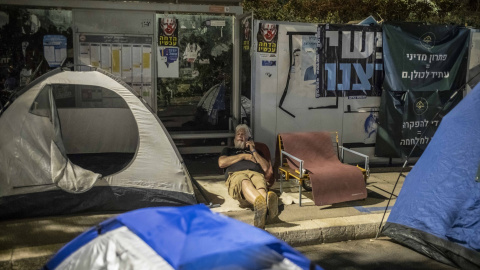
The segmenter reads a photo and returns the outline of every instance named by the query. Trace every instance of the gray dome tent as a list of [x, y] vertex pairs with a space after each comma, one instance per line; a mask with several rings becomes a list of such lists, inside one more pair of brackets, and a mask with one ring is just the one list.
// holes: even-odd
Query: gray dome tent
[[190, 176], [176, 147], [158, 117], [133, 92], [127, 85], [100, 71], [75, 72], [56, 69], [31, 83], [0, 117], [0, 219], [70, 213], [88, 210], [129, 210], [147, 206], [170, 205], [184, 205], [196, 203]]

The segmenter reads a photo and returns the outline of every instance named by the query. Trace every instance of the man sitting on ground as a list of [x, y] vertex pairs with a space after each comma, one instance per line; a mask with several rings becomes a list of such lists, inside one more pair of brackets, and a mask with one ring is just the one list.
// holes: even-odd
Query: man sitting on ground
[[223, 149], [218, 161], [219, 167], [226, 169], [225, 176], [229, 195], [233, 198], [239, 201], [241, 205], [248, 203], [254, 206], [254, 226], [264, 229], [268, 211], [268, 219], [273, 220], [278, 214], [278, 196], [272, 191], [267, 191], [265, 176], [265, 172], [269, 171], [271, 164], [255, 150], [255, 144], [253, 140], [250, 140], [251, 135], [248, 126], [244, 124], [241, 124], [236, 127], [236, 131], [234, 141], [234, 148], [227, 147]]

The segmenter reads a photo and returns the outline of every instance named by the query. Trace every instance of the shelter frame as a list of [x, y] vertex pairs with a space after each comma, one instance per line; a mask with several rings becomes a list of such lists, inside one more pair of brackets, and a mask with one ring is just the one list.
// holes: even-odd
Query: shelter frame
[[[132, 12], [148, 14], [152, 18], [151, 22], [154, 30], [151, 34], [154, 41], [158, 39], [158, 35], [155, 23], [156, 14], [196, 14], [229, 15], [234, 17], [233, 55], [232, 56], [233, 63], [232, 72], [233, 77], [232, 90], [232, 107], [228, 131], [207, 132], [203, 131], [187, 132], [182, 132], [171, 134], [172, 139], [180, 140], [184, 139], [231, 138], [234, 136], [233, 127], [241, 121], [240, 102], [240, 66], [241, 50], [240, 27], [241, 15], [244, 13], [239, 0], [199, 1], [176, 1], [176, 4], [166, 3], [109, 1], [97, 0], [78, 1], [70, 0], [37, 0], [33, 5], [32, 1], [24, 0], [6, 0], [1, 3], [7, 5], [41, 8], [60, 8], [71, 9], [74, 13], [72, 25], [75, 25], [78, 18], [75, 17], [75, 13], [89, 11], [107, 11]], [[204, 153], [215, 153], [220, 152], [223, 146], [193, 146], [189, 147], [179, 147], [179, 151], [183, 154]], [[152, 82], [152, 89], [153, 96], [148, 102], [153, 108], [157, 108], [157, 84]], [[78, 56], [78, 40], [79, 34], [78, 29], [74, 29], [74, 46], [75, 56]], [[152, 42], [152, 63], [157, 57], [156, 52], [158, 46], [156, 42]], [[156, 78], [158, 65], [152, 64], [151, 75], [152, 73], [152, 81]], [[135, 34], [131, 33], [125, 34], [132, 36], [144, 36], [144, 32]], [[77, 61], [78, 57], [73, 57]]]

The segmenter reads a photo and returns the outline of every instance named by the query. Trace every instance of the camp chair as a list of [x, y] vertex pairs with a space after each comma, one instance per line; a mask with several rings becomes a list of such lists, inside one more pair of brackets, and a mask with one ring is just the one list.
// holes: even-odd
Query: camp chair
[[267, 186], [270, 187], [274, 184], [275, 180], [274, 174], [273, 172], [273, 168], [271, 160], [271, 156], [270, 151], [267, 145], [263, 143], [259, 142], [255, 142], [255, 148], [260, 154], [262, 156], [269, 162], [270, 162], [270, 170], [266, 172], [265, 173], [265, 177]]
[[[298, 185], [299, 191], [299, 206], [301, 206], [302, 187], [307, 191], [312, 191], [310, 171], [306, 168], [303, 156], [307, 157], [309, 154], [299, 153], [296, 156], [286, 151], [285, 152], [284, 143], [282, 139], [282, 134], [278, 134], [277, 141], [277, 158], [279, 158], [278, 169], [278, 174], [280, 185], [280, 192], [283, 192], [282, 187], [283, 180], [289, 181], [291, 179], [295, 180]], [[354, 167], [354, 166], [343, 164], [345, 151], [355, 154], [365, 159], [364, 167], [355, 166], [361, 173], [362, 179], [365, 185], [369, 174], [369, 158], [368, 156], [339, 145], [338, 132], [319, 132], [311, 134], [319, 134], [324, 136], [319, 136], [326, 140], [330, 140], [330, 142], [323, 142], [322, 148], [328, 153], [335, 153], [338, 163], [342, 166], [349, 166]], [[300, 133], [289, 133], [289, 135], [298, 134], [302, 134]], [[315, 162], [313, 159], [310, 163]], [[310, 133], [302, 133], [306, 135]], [[366, 190], [365, 192], [365, 198], [366, 196]], [[337, 172], [337, 177], [339, 172]]]

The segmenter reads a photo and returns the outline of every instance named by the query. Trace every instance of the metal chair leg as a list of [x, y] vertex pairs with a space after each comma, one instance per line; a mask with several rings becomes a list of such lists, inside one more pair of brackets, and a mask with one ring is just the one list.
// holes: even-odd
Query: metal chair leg
[[301, 200], [302, 202], [302, 190], [301, 181], [298, 181], [299, 185], [299, 207], [303, 206], [302, 205]]
[[280, 171], [280, 180], [279, 178], [280, 182], [280, 193], [284, 192], [282, 190], [283, 175]]

